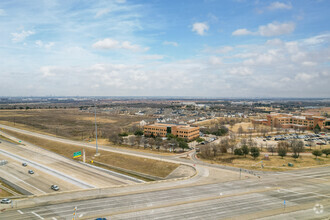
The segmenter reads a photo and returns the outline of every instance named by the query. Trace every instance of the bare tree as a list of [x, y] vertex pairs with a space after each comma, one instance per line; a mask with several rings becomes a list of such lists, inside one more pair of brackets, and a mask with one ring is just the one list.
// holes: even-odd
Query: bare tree
[[240, 137], [242, 135], [244, 131], [241, 125], [238, 129], [238, 133]]
[[275, 150], [275, 145], [271, 144], [272, 145], [268, 145], [267, 150], [272, 153], [272, 157], [274, 153], [276, 149]]
[[149, 145], [152, 150], [155, 144], [155, 139], [153, 138], [149, 138]]
[[134, 146], [135, 142], [135, 137], [136, 136], [132, 135], [128, 137], [128, 144], [132, 146]]
[[290, 146], [288, 142], [286, 141], [281, 141], [279, 142], [278, 143], [278, 147], [282, 147], [286, 148], [287, 152], [289, 150], [289, 146]]
[[156, 137], [155, 140], [156, 149], [158, 149], [159, 151], [162, 141], [163, 140], [159, 137]]
[[304, 145], [303, 141], [301, 141], [293, 140], [291, 143], [291, 148], [293, 153], [292, 157], [297, 158], [299, 158], [301, 151], [302, 153], [304, 149]]
[[142, 140], [142, 136], [135, 136], [135, 141], [137, 148], [139, 148]]

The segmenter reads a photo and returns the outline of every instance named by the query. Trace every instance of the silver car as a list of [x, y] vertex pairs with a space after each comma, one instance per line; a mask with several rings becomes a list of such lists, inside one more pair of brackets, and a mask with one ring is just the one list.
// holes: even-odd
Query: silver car
[[10, 204], [12, 201], [9, 199], [6, 198], [1, 200], [1, 204]]

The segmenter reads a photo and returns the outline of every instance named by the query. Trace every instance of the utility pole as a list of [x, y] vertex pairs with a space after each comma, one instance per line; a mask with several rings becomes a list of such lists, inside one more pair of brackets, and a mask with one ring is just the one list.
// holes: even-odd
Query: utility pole
[[96, 143], [96, 152], [95, 156], [99, 156], [98, 150], [97, 135], [97, 129], [96, 114], [96, 103], [94, 104], [95, 116], [95, 129]]

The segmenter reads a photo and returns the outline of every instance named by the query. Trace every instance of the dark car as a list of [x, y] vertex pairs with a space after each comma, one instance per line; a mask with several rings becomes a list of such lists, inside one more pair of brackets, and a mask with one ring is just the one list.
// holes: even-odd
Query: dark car
[[32, 170], [28, 170], [29, 175], [30, 174], [34, 174], [34, 171]]
[[27, 166], [27, 163], [22, 163], [22, 166], [25, 167]]
[[59, 186], [55, 185], [51, 185], [51, 189], [55, 190], [53, 191], [58, 191], [60, 189]]

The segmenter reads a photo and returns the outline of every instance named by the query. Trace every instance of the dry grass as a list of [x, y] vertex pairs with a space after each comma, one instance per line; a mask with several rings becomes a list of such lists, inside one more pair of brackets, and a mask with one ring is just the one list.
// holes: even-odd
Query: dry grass
[[[225, 155], [217, 156], [214, 160], [206, 159], [202, 159], [211, 163], [216, 163], [224, 165], [238, 167], [242, 168], [259, 170], [272, 171], [282, 171], [295, 169], [300, 168], [304, 168], [317, 166], [330, 165], [330, 157], [326, 158], [324, 155], [315, 160], [315, 156], [307, 155], [300, 156], [297, 160], [288, 155], [282, 159], [280, 156], [269, 156], [269, 160], [265, 160], [263, 155], [255, 160], [249, 155], [245, 157], [243, 156], [237, 156], [230, 154], [223, 154]], [[293, 163], [295, 167], [288, 167], [288, 163]], [[261, 168], [261, 164], [263, 164], [264, 168]]]
[[[41, 133], [55, 135], [76, 140], [81, 140], [95, 137], [94, 124], [94, 114], [92, 113], [81, 111], [78, 109], [33, 109], [31, 110], [0, 110], [0, 123], [10, 126], [12, 126]], [[115, 116], [104, 113], [97, 113], [98, 135], [101, 138], [108, 138], [110, 132], [116, 132], [118, 133], [129, 128], [134, 124], [146, 118], [139, 116], [117, 115]]]
[[21, 144], [19, 143], [4, 136], [0, 135], [0, 140], [4, 140], [11, 143], [16, 144]]
[[238, 123], [234, 125], [231, 129], [232, 131], [237, 133], [240, 126], [242, 126], [243, 129], [246, 133], [249, 129], [249, 128], [253, 128], [253, 124], [248, 122], [240, 122], [242, 123]]
[[[1, 188], [0, 189], [0, 198], [4, 198], [8, 197], [13, 196], [12, 194]], [[17, 193], [19, 193], [18, 191], [11, 187], [1, 181], [0, 180], [0, 185], [4, 186], [4, 187], [8, 188], [13, 191]]]
[[[116, 153], [109, 152], [100, 150], [101, 156], [95, 158], [95, 160], [103, 163], [118, 167], [143, 173], [154, 176], [161, 177], [165, 177], [180, 165], [171, 163], [137, 157]], [[78, 151], [83, 150], [83, 147], [52, 141], [36, 137], [15, 132], [6, 130], [3, 131], [22, 140], [38, 146], [51, 151], [69, 158], [73, 158], [73, 153]], [[96, 151], [89, 148], [85, 148], [86, 156], [86, 160], [90, 161], [90, 160], [94, 159], [93, 156]], [[75, 160], [80, 160], [83, 158], [78, 158]]]

